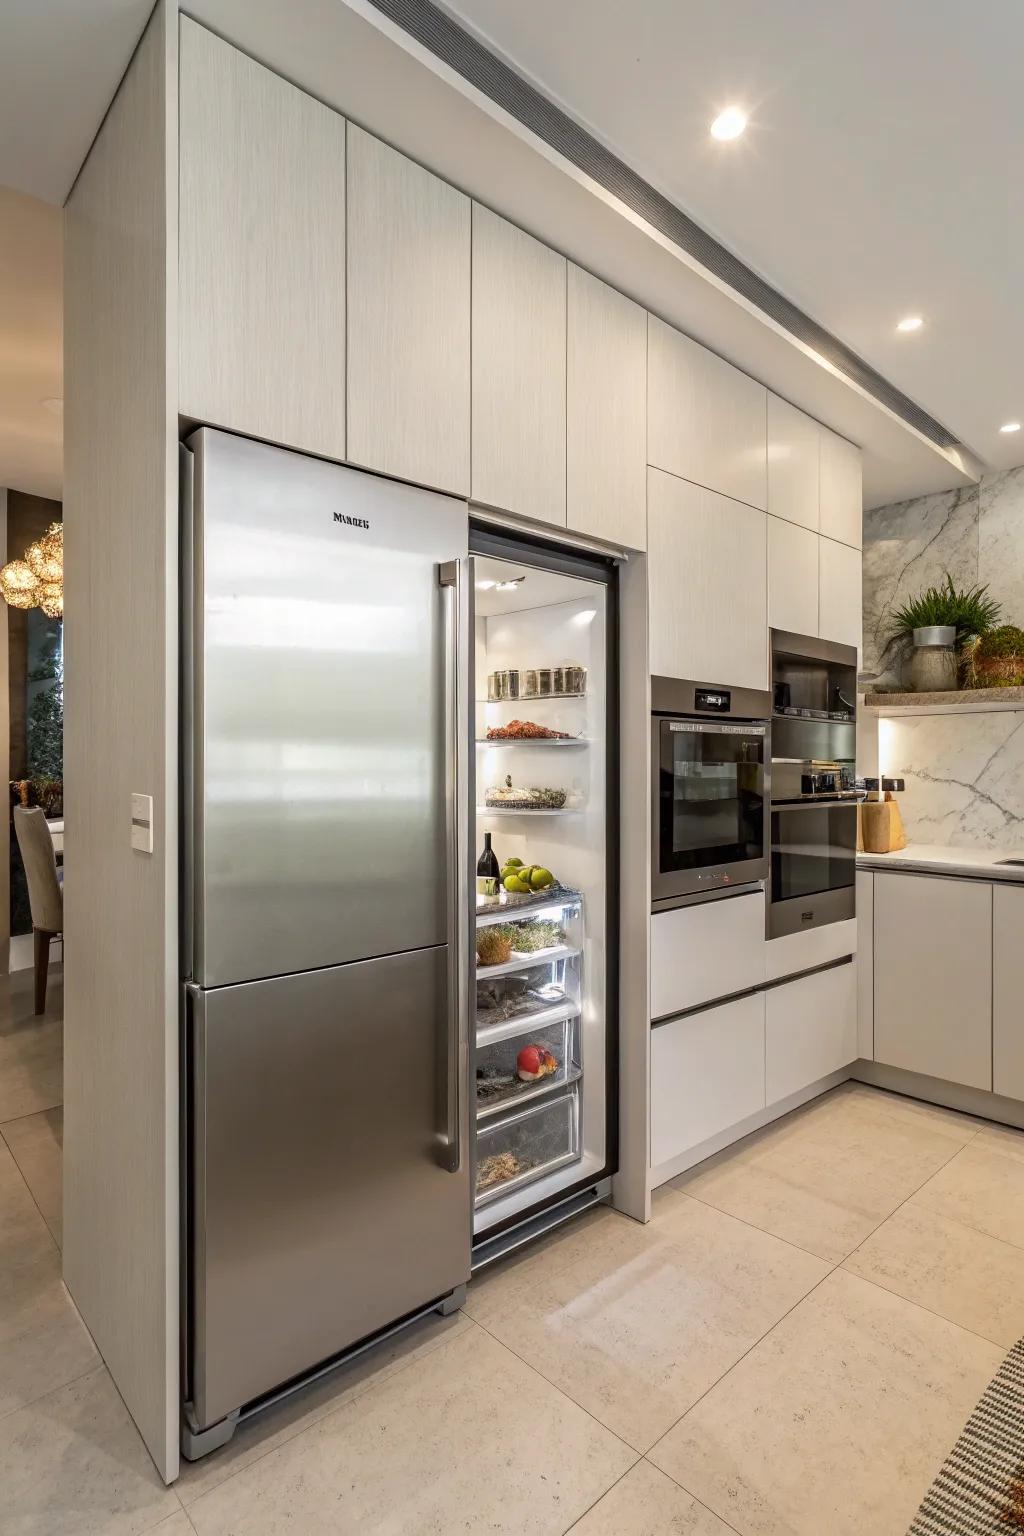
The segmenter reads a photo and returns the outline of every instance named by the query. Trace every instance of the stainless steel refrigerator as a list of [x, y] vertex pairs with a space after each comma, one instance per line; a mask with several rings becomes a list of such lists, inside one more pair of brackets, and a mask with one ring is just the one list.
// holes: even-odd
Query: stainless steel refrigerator
[[206, 428], [191, 435], [183, 457], [183, 709], [186, 1125], [186, 1450], [196, 1454], [227, 1434], [237, 1410], [460, 1287], [470, 1274], [471, 1219], [467, 1023], [472, 967], [468, 945], [470, 673], [466, 503]]

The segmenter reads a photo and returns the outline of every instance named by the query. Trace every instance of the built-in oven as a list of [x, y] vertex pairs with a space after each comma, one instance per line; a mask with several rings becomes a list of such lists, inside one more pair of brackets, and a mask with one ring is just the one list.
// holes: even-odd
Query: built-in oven
[[842, 792], [818, 797], [811, 795], [790, 801], [773, 800], [771, 808], [771, 870], [768, 914], [769, 938], [776, 938], [855, 916], [855, 874], [858, 797]]
[[769, 719], [772, 699], [768, 692], [653, 677], [652, 686], [652, 908], [659, 911], [705, 892], [766, 880], [769, 871], [768, 834], [770, 775]]

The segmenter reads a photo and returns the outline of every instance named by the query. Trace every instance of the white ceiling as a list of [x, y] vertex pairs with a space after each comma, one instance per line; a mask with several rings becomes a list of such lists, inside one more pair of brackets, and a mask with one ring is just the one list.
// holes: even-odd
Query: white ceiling
[[[1024, 16], [1022, 0], [901, 0], [639, 0], [558, 0], [556, 17], [549, 0], [450, 0], [449, 9], [636, 170], [806, 312], [856, 351], [995, 468], [1024, 461], [1024, 435], [999, 435], [1001, 422], [1024, 418], [1024, 301], [1021, 294], [1021, 253], [1024, 248], [1024, 111], [1021, 104]], [[731, 102], [748, 108], [751, 123], [744, 138], [724, 145], [709, 138], [708, 123]], [[915, 335], [897, 335], [894, 322], [908, 312], [924, 315], [927, 326]]]
[[0, 485], [58, 499], [61, 495], [62, 419], [40, 402], [62, 396], [61, 276], [62, 272], [62, 210], [24, 194], [0, 187], [0, 382]]

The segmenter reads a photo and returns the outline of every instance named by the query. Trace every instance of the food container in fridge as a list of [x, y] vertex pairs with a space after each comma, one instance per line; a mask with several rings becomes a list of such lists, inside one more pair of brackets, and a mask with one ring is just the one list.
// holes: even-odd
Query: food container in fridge
[[581, 1067], [579, 1043], [579, 1020], [572, 1009], [563, 1009], [563, 1017], [552, 1019], [539, 1027], [528, 1020], [501, 1024], [480, 1031], [477, 1038], [475, 1083], [477, 1120], [489, 1118], [515, 1104], [529, 1102], [548, 1095], [579, 1078]]
[[538, 1179], [580, 1158], [580, 1106], [577, 1086], [573, 1086], [557, 1097], [543, 1100], [515, 1113], [480, 1124], [477, 1136], [476, 1204], [480, 1206]]

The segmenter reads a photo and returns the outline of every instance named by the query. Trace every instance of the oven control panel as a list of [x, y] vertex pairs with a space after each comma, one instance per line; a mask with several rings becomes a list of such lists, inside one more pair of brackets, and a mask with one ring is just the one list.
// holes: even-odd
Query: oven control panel
[[695, 691], [695, 708], [703, 712], [719, 714], [728, 714], [731, 710], [731, 691], [722, 689], [710, 689], [697, 687]]

